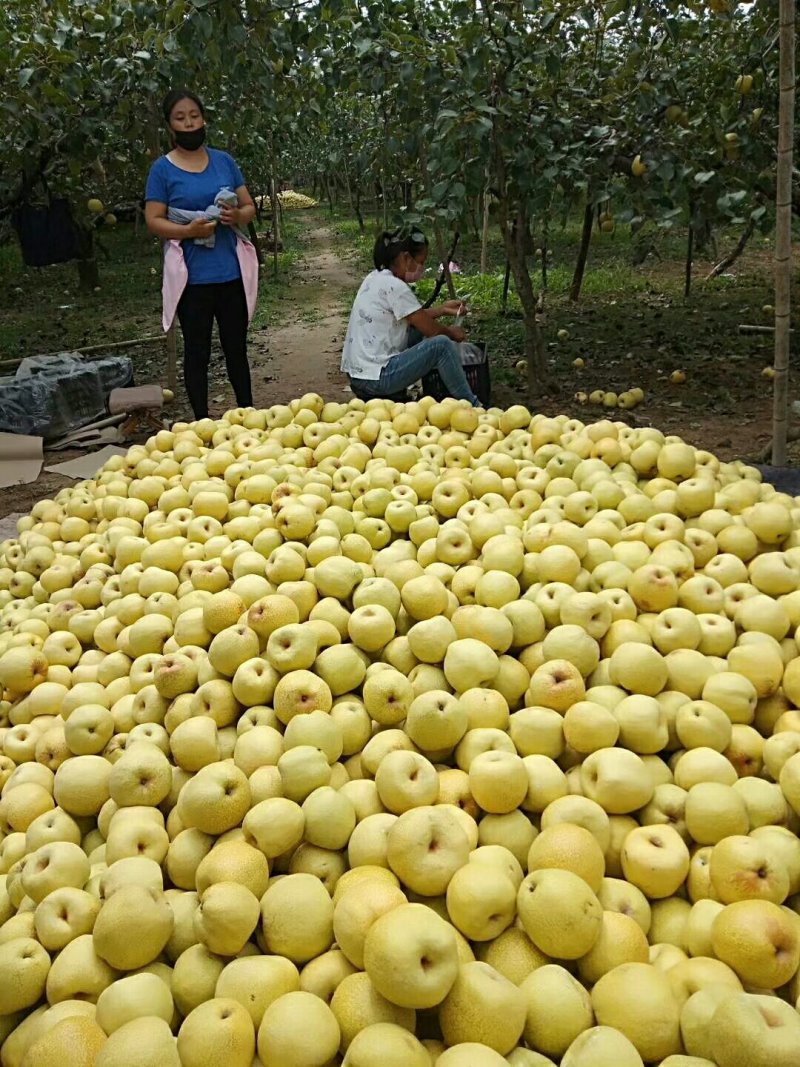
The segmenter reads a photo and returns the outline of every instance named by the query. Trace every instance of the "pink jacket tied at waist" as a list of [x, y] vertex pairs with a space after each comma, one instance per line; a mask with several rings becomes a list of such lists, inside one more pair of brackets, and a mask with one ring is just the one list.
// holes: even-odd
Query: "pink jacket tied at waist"
[[[163, 308], [162, 324], [165, 332], [169, 330], [174, 320], [179, 302], [188, 281], [188, 273], [181, 243], [178, 239], [165, 242], [162, 286]], [[248, 312], [248, 322], [252, 320], [257, 300], [258, 278], [258, 261], [256, 251], [252, 243], [237, 235], [236, 249], [245, 293]]]

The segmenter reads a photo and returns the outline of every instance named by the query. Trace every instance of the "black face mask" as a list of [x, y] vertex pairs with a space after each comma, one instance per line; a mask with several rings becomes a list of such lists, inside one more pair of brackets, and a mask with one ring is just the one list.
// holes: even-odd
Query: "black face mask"
[[196, 129], [188, 131], [184, 130], [178, 131], [173, 131], [173, 137], [176, 145], [182, 149], [188, 151], [196, 151], [204, 144], [206, 137], [206, 130], [204, 125]]

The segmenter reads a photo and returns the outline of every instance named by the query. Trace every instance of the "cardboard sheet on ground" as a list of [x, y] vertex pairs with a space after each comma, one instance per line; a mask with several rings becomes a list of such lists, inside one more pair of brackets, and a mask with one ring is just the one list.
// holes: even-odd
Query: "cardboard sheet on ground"
[[97, 449], [106, 444], [117, 444], [123, 442], [124, 438], [120, 430], [120, 425], [125, 419], [125, 414], [103, 418], [48, 442], [48, 451], [66, 450], [75, 448], [84, 450]]
[[113, 446], [107, 446], [101, 450], [81, 456], [75, 459], [58, 464], [48, 465], [45, 470], [68, 477], [81, 480], [91, 479], [112, 455], [126, 455], [126, 449]]
[[0, 433], [0, 488], [33, 482], [39, 475], [43, 461], [43, 442], [41, 437], [7, 433]]

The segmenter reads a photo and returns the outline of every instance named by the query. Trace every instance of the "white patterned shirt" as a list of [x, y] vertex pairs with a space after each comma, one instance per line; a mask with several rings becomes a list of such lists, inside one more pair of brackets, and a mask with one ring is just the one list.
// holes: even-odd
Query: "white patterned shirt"
[[422, 305], [406, 282], [398, 278], [388, 269], [370, 271], [362, 283], [353, 305], [343, 349], [341, 369], [353, 378], [375, 381], [380, 378], [381, 371], [390, 358], [407, 349], [408, 329], [407, 317], [419, 310]]

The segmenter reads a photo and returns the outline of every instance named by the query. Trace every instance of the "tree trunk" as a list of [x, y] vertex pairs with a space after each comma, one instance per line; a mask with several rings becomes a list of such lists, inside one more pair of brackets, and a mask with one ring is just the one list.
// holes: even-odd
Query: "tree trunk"
[[277, 278], [279, 274], [279, 268], [278, 251], [280, 226], [279, 211], [279, 204], [277, 194], [277, 187], [273, 172], [270, 184], [270, 192], [272, 212], [273, 259], [273, 269], [274, 277]]
[[360, 232], [363, 236], [366, 230], [365, 223], [361, 209], [360, 202], [360, 186], [356, 187], [355, 197], [353, 205], [359, 226]]
[[92, 226], [77, 225], [76, 230], [78, 238], [79, 257], [77, 261], [79, 280], [79, 288], [84, 291], [91, 291], [100, 285], [99, 271], [95, 248], [95, 233]]
[[360, 205], [360, 183], [356, 182], [354, 185], [351, 181], [349, 173], [349, 169], [345, 166], [345, 173], [348, 196], [353, 211], [356, 216], [358, 222], [360, 233], [363, 235], [365, 231], [365, 224]]
[[585, 208], [578, 255], [570, 288], [569, 299], [574, 302], [579, 300], [583, 280], [589, 251], [594, 219], [594, 205], [588, 198]]
[[479, 214], [482, 210], [482, 196], [479, 195], [477, 198], [469, 198], [468, 207], [470, 221], [476, 242], [481, 239], [481, 227], [479, 224]]
[[549, 243], [549, 211], [544, 215], [543, 224], [543, 231], [541, 251], [541, 267], [542, 289], [543, 294], [548, 290], [548, 270], [547, 259]]
[[255, 249], [259, 265], [262, 269], [265, 261], [264, 258], [263, 247], [260, 239], [258, 236], [254, 221], [251, 221], [248, 225], [248, 233], [251, 241]]
[[[450, 299], [456, 299], [455, 288], [449, 267], [449, 260], [441, 227], [438, 222], [434, 220], [433, 225], [434, 234], [438, 255], [443, 266], [443, 272]], [[427, 199], [432, 199], [432, 185], [427, 160], [427, 150], [425, 144], [421, 142], [419, 148], [419, 157], [420, 171], [423, 181], [423, 185]]]
[[455, 287], [449, 267], [449, 260], [446, 246], [441, 228], [438, 222], [434, 222], [433, 226], [438, 255], [443, 265], [443, 271], [448, 289], [450, 299], [456, 299], [456, 294]]
[[481, 242], [480, 269], [481, 274], [486, 274], [488, 271], [488, 242], [490, 226], [490, 194], [488, 181], [483, 193], [483, 210]]
[[520, 206], [513, 225], [509, 225], [509, 205], [505, 195], [501, 195], [498, 204], [502, 231], [506, 253], [522, 308], [525, 331], [524, 351], [527, 363], [527, 381], [528, 395], [530, 402], [541, 393], [547, 378], [547, 373], [543, 340], [536, 316], [537, 302], [525, 256], [525, 240], [527, 227], [524, 206]]
[[755, 220], [751, 218], [735, 246], [723, 259], [718, 262], [706, 276], [704, 280], [708, 281], [721, 275], [740, 257], [755, 229]]
[[498, 219], [508, 262], [513, 273], [516, 289], [522, 306], [525, 331], [525, 343], [524, 348], [527, 364], [527, 383], [528, 399], [531, 404], [546, 384], [547, 372], [543, 337], [536, 317], [537, 303], [525, 255], [525, 242], [528, 225], [526, 206], [524, 202], [518, 204], [513, 228], [511, 223], [508, 186], [505, 157], [500, 146], [501, 141], [499, 120], [494, 118], [492, 140], [495, 182], [498, 192]]
[[788, 395], [788, 375], [790, 352], [790, 323], [792, 267], [792, 187], [795, 87], [795, 0], [780, 0], [779, 120], [777, 166], [775, 260], [775, 325], [772, 465], [783, 466], [786, 462]]
[[501, 308], [503, 316], [507, 313], [508, 299], [510, 286], [511, 272], [511, 266], [510, 259], [506, 258], [502, 299]]
[[685, 267], [684, 298], [688, 298], [691, 291], [695, 228], [694, 227], [694, 210], [690, 207], [688, 234], [687, 241], [687, 249]]
[[387, 188], [385, 178], [385, 173], [382, 169], [381, 173], [380, 188], [380, 192], [382, 211], [382, 223], [384, 231], [388, 231], [388, 205]]
[[145, 137], [148, 155], [152, 162], [161, 155], [161, 149], [163, 129], [159, 103], [154, 95], [150, 101], [149, 114], [145, 129]]
[[90, 259], [78, 259], [79, 289], [86, 291], [94, 290], [100, 283], [98, 264], [97, 259], [94, 257]]

